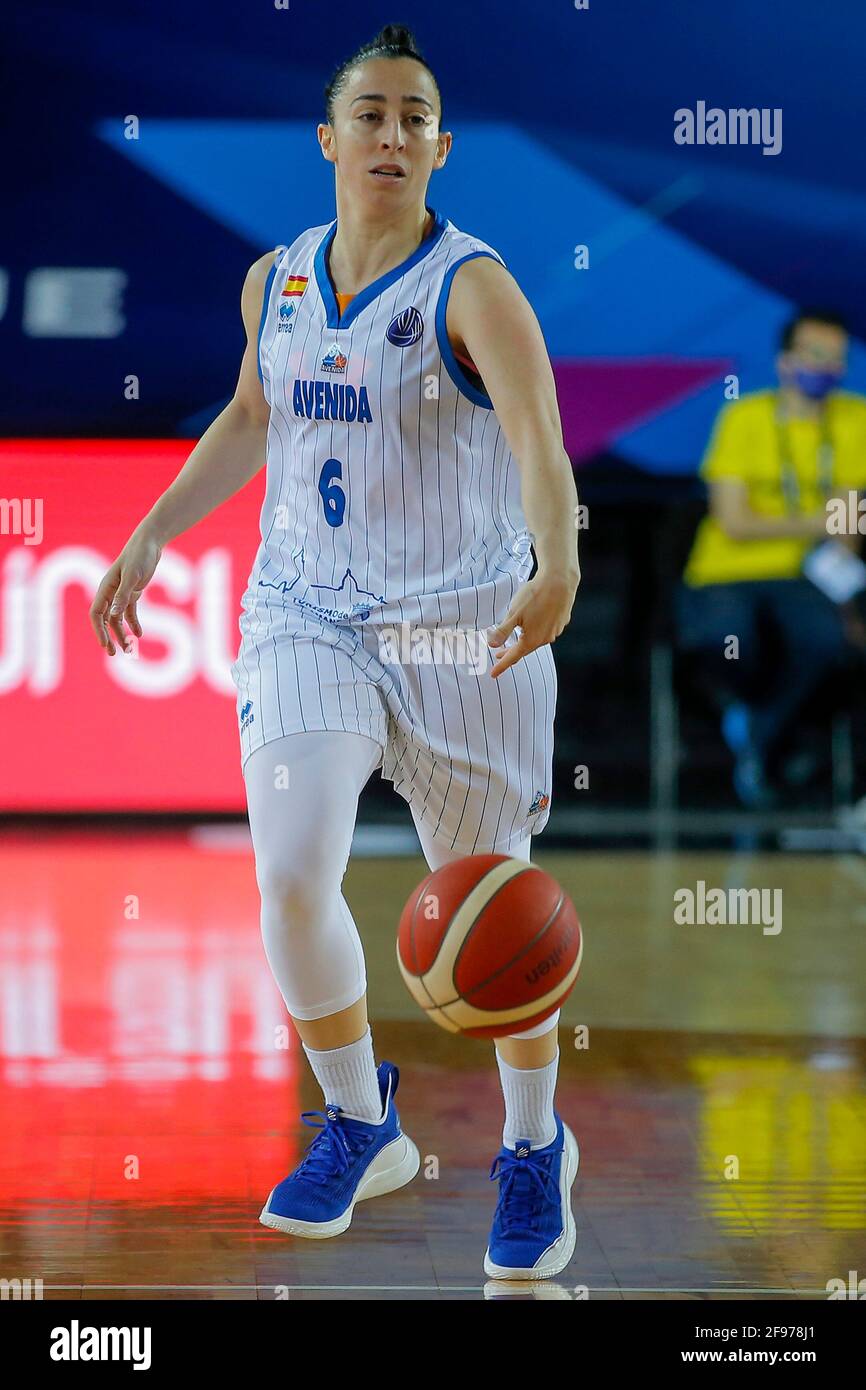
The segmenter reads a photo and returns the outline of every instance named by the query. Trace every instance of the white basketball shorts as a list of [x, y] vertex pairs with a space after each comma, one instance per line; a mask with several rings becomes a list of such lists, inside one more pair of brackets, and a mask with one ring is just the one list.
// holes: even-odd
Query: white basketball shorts
[[538, 834], [548, 822], [552, 796], [553, 729], [558, 680], [551, 645], [538, 647], [494, 679], [489, 674], [492, 659], [481, 634], [467, 628], [465, 642], [454, 629], [339, 623], [300, 608], [257, 606], [240, 617], [241, 644], [231, 673], [236, 687], [242, 766], [257, 747], [293, 732], [328, 729], [354, 731], [376, 740], [383, 750], [381, 773], [446, 844], [462, 854], [505, 853], [529, 834]]

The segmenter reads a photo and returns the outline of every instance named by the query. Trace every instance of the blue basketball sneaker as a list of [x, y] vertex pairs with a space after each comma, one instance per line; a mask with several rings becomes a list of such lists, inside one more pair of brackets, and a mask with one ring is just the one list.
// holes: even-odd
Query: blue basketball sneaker
[[500, 1181], [499, 1196], [483, 1270], [490, 1277], [504, 1279], [531, 1279], [548, 1278], [561, 1272], [572, 1257], [576, 1240], [576, 1226], [571, 1208], [570, 1191], [578, 1170], [579, 1150], [574, 1134], [555, 1111], [556, 1138], [544, 1148], [531, 1149], [530, 1140], [519, 1140], [514, 1149], [503, 1146], [491, 1167], [490, 1180]]
[[[338, 1235], [349, 1227], [356, 1202], [395, 1190], [411, 1181], [421, 1164], [416, 1146], [401, 1130], [394, 1099], [399, 1080], [398, 1067], [385, 1061], [376, 1068], [383, 1105], [382, 1119], [375, 1123], [353, 1117], [328, 1101], [324, 1111], [302, 1112], [303, 1122], [319, 1130], [298, 1167], [273, 1189], [260, 1215], [261, 1224], [281, 1232], [309, 1238], [326, 1238]], [[325, 1124], [318, 1124], [311, 1117], [321, 1115]]]

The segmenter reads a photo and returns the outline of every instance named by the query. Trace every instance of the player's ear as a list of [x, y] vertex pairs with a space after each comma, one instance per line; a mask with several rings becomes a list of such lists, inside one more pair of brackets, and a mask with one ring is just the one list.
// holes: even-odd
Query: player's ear
[[437, 149], [434, 157], [433, 168], [438, 169], [444, 167], [446, 161], [452, 145], [452, 136], [450, 132], [440, 132], [437, 137]]
[[333, 127], [327, 123], [318, 124], [317, 131], [317, 135], [323, 156], [328, 162], [336, 162], [336, 151], [335, 138]]

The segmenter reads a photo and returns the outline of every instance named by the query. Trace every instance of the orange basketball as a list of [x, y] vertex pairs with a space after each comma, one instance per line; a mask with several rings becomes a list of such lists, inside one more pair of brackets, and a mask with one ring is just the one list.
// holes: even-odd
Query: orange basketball
[[400, 918], [397, 942], [398, 964], [409, 991], [430, 1019], [447, 1031], [482, 1038], [523, 1031], [544, 1020], [562, 1004], [576, 981], [582, 954], [582, 933], [575, 906], [556, 880], [536, 865], [501, 854], [467, 856], [437, 869], [421, 881], [406, 903]]

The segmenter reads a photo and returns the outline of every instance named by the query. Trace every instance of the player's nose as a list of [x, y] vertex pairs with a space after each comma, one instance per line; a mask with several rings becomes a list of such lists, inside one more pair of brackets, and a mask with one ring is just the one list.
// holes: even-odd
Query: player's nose
[[405, 134], [399, 118], [395, 117], [391, 122], [387, 122], [383, 125], [381, 141], [382, 147], [386, 149], [399, 149], [405, 146]]

